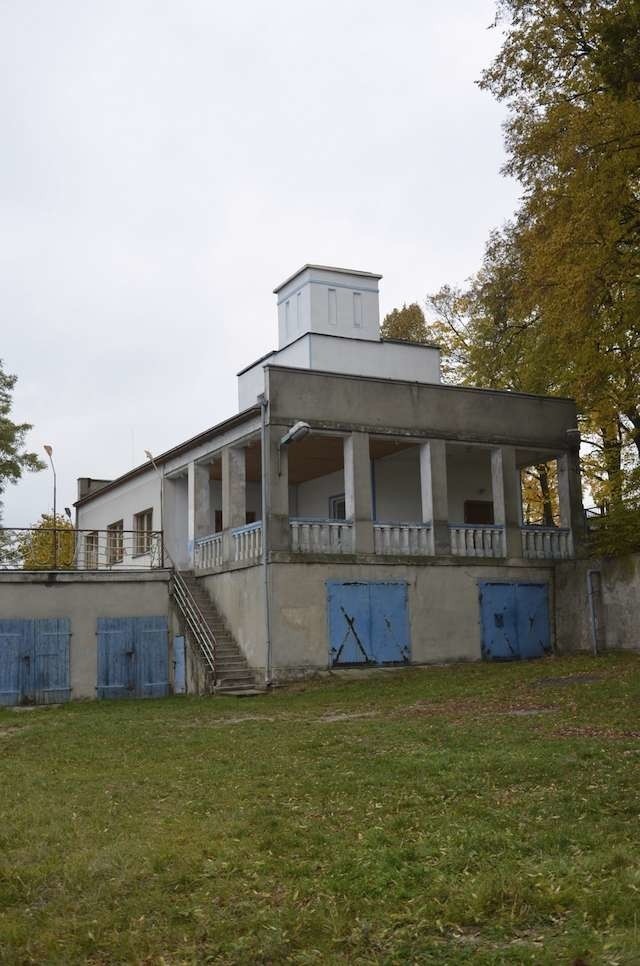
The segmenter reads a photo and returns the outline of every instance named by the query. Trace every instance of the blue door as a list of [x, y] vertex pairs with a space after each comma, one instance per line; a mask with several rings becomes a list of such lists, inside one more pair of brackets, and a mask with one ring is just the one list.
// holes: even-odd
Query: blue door
[[378, 663], [409, 663], [410, 657], [407, 588], [406, 583], [369, 583], [371, 616], [371, 635], [374, 660]]
[[175, 636], [173, 640], [173, 657], [174, 679], [173, 690], [175, 694], [184, 694], [186, 690], [186, 667], [185, 636]]
[[131, 696], [146, 697], [165, 696], [168, 692], [168, 647], [167, 622], [164, 616], [98, 619], [98, 671], [97, 692], [98, 698], [114, 698]]
[[480, 582], [480, 601], [482, 640], [481, 650], [484, 659], [503, 661], [538, 658], [551, 651], [548, 603], [548, 589], [547, 584]]
[[349, 583], [327, 582], [330, 655], [331, 665], [344, 664], [348, 665], [372, 663], [374, 659], [371, 646], [370, 605], [368, 584], [362, 583]]
[[327, 581], [327, 592], [330, 663], [334, 666], [343, 665], [396, 663], [407, 663], [410, 659], [409, 627], [406, 583], [367, 582], [345, 582]]
[[69, 656], [70, 622], [68, 618], [26, 619], [0, 620], [0, 705], [16, 705], [22, 703], [57, 703], [68, 700], [70, 693], [69, 676]]
[[549, 611], [548, 604], [548, 589], [546, 584], [522, 583], [516, 585], [516, 595], [518, 630], [518, 639], [520, 654], [523, 659], [535, 658], [551, 652]]

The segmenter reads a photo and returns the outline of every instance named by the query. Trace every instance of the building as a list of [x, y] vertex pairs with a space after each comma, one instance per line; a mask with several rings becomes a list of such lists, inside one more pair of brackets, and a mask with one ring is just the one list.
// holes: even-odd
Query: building
[[[551, 621], [554, 561], [572, 557], [583, 532], [576, 409], [573, 400], [442, 385], [439, 348], [380, 339], [378, 274], [308, 264], [276, 288], [280, 347], [238, 373], [238, 413], [112, 481], [81, 478], [76, 509], [81, 538], [77, 564], [90, 570], [104, 559], [114, 571], [145, 563], [169, 563], [211, 601], [257, 679], [278, 680], [345, 663], [423, 663], [486, 657], [532, 656], [553, 648]], [[557, 459], [560, 527], [523, 526], [520, 473], [525, 467]], [[214, 625], [208, 643], [215, 649]]]

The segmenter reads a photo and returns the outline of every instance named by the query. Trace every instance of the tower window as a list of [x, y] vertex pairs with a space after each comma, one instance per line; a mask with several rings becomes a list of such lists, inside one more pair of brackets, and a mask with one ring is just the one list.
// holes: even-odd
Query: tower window
[[332, 325], [337, 325], [337, 296], [336, 289], [328, 288], [328, 322]]
[[354, 325], [360, 327], [362, 326], [363, 322], [362, 295], [358, 292], [353, 292], [353, 317]]

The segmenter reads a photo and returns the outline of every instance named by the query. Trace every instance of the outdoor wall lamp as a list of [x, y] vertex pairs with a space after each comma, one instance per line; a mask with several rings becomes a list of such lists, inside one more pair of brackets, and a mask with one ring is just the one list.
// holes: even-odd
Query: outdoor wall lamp
[[281, 451], [282, 447], [287, 446], [304, 438], [311, 432], [311, 428], [308, 423], [301, 421], [297, 421], [285, 435], [280, 440], [278, 448], [278, 465], [277, 469], [279, 477], [281, 474]]

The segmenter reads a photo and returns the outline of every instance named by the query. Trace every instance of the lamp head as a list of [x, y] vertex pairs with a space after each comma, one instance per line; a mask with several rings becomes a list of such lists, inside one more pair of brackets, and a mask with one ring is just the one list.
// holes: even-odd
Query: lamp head
[[53, 450], [51, 445], [45, 444], [43, 448], [49, 457], [50, 457], [51, 459]]
[[292, 427], [280, 440], [280, 446], [288, 446], [290, 443], [299, 441], [310, 433], [311, 429], [308, 423], [301, 421], [297, 421]]

